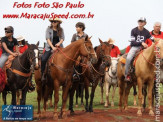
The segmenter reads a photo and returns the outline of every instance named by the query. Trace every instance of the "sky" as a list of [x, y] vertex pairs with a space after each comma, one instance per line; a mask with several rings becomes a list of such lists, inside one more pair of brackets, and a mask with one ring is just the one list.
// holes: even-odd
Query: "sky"
[[[124, 49], [126, 47], [130, 44], [129, 42], [131, 30], [137, 26], [137, 20], [141, 17], [145, 17], [147, 20], [147, 25], [144, 27], [150, 31], [153, 29], [153, 26], [156, 21], [163, 23], [163, 0], [68, 0], [10, 0], [0, 0], [0, 37], [5, 36], [4, 28], [7, 26], [14, 26], [14, 37], [18, 37], [20, 35], [24, 36], [26, 40], [30, 43], [37, 43], [37, 41], [40, 41], [40, 46], [43, 46], [43, 43], [46, 42], [45, 37], [45, 33], [46, 29], [50, 24], [48, 19], [43, 20], [41, 19], [27, 19], [23, 18], [17, 19], [4, 19], [2, 14], [20, 14], [23, 12], [27, 12], [33, 14], [39, 13], [42, 14], [55, 12], [53, 13], [60, 14], [67, 13], [67, 12], [79, 14], [86, 14], [90, 12], [94, 14], [94, 18], [88, 19], [80, 19], [82, 18], [74, 19], [62, 19], [63, 23], [62, 22], [61, 26], [64, 30], [65, 36], [65, 40], [63, 44], [65, 46], [69, 45], [71, 41], [73, 33], [76, 33], [75, 24], [78, 22], [84, 22], [86, 26], [85, 33], [92, 37], [91, 41], [92, 39], [93, 47], [99, 45], [99, 38], [104, 41], [106, 41], [110, 38], [114, 39], [116, 44], [120, 49]], [[64, 8], [66, 7], [60, 8], [32, 8], [34, 7], [28, 8], [13, 8], [14, 2], [18, 2], [20, 4], [24, 2], [27, 4], [35, 5], [35, 2], [39, 2], [40, 4], [45, 2], [51, 4], [54, 2], [58, 2], [62, 4], [66, 5], [67, 2], [77, 4], [80, 2], [85, 6], [82, 8]]]

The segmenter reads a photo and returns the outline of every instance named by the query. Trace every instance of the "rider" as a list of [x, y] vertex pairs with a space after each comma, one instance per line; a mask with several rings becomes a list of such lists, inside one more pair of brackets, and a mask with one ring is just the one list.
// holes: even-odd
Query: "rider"
[[25, 52], [28, 48], [28, 45], [27, 45], [24, 37], [22, 36], [18, 36], [17, 38], [19, 46], [18, 45], [19, 51], [21, 54]]
[[[0, 58], [0, 68], [3, 68], [4, 65], [7, 60], [9, 55], [17, 56], [19, 55], [18, 44], [17, 39], [13, 37], [14, 32], [14, 28], [11, 26], [9, 26], [4, 29], [5, 31], [5, 36], [1, 38], [3, 39], [1, 39], [2, 45], [2, 50], [3, 50], [2, 54]], [[14, 45], [16, 48], [16, 52], [13, 51]]]
[[80, 39], [85, 38], [86, 38], [87, 34], [84, 32], [85, 28], [85, 24], [81, 22], [77, 22], [79, 23], [76, 23], [76, 27], [75, 25], [77, 33], [73, 34], [71, 42], [73, 42]]
[[153, 37], [163, 39], [163, 32], [159, 31], [161, 30], [161, 23], [159, 22], [155, 22], [154, 27], [153, 28], [155, 29], [150, 32], [150, 33]]
[[118, 47], [119, 46], [114, 45], [114, 41], [115, 42], [113, 39], [109, 38], [108, 42], [111, 42], [108, 44], [112, 45], [112, 48], [110, 54], [111, 57], [115, 57], [115, 58], [119, 57], [121, 52], [120, 51]]
[[125, 79], [126, 81], [130, 81], [129, 70], [130, 64], [135, 54], [141, 47], [142, 45], [145, 48], [149, 47], [148, 46], [145, 42], [146, 39], [150, 39], [153, 40], [153, 38], [150, 34], [148, 30], [143, 27], [146, 25], [146, 18], [142, 17], [138, 20], [138, 27], [137, 27], [133, 29], [132, 28], [131, 35], [131, 48], [127, 56], [127, 58], [125, 68]]
[[42, 81], [45, 80], [45, 75], [44, 71], [45, 69], [46, 63], [51, 54], [52, 51], [56, 51], [58, 49], [55, 47], [59, 47], [59, 46], [63, 47], [63, 44], [62, 44], [64, 40], [64, 38], [65, 38], [63, 29], [60, 26], [60, 25], [62, 22], [63, 21], [58, 18], [50, 18], [49, 20], [51, 23], [51, 25], [47, 28], [46, 33], [46, 37], [47, 43], [45, 47], [45, 53], [42, 55], [41, 60], [41, 69], [42, 77]]
[[[77, 24], [75, 25], [77, 33], [73, 34], [72, 38], [71, 43], [83, 38], [86, 38], [87, 34], [84, 32], [85, 28], [85, 24], [82, 22], [77, 22], [79, 23], [75, 23]], [[75, 73], [73, 74], [73, 78], [74, 80], [73, 81], [81, 79], [80, 78], [80, 76]], [[76, 70], [78, 70], [77, 68]]]

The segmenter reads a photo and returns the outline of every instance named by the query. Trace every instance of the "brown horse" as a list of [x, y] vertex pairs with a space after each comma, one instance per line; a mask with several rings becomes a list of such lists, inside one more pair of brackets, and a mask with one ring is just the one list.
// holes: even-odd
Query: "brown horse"
[[[154, 73], [155, 69], [154, 63], [155, 64], [156, 59], [156, 55], [157, 53], [155, 51], [156, 48], [160, 48], [160, 52], [163, 52], [163, 40], [159, 39], [155, 39], [155, 43], [153, 45], [146, 49], [144, 49], [142, 53], [138, 56], [135, 66], [135, 75], [131, 76], [135, 78], [131, 78], [134, 79], [133, 82], [129, 83], [125, 83], [124, 78], [124, 71], [125, 69], [119, 60], [117, 71], [118, 70], [119, 89], [119, 93], [120, 97], [119, 102], [119, 107], [121, 111], [122, 109], [123, 96], [125, 97], [124, 100], [124, 108], [127, 109], [127, 105], [128, 97], [130, 90], [130, 89], [133, 85], [133, 84], [137, 83], [138, 85], [138, 93], [139, 105], [137, 115], [141, 116], [142, 114], [142, 89], [144, 84], [147, 84], [148, 88], [148, 93], [149, 115], [153, 116], [154, 114], [152, 107], [152, 91], [154, 83], [154, 79], [155, 75]], [[163, 53], [161, 53], [160, 57], [163, 58]]]
[[[110, 54], [111, 48], [111, 44], [110, 46], [109, 42], [101, 42], [103, 41], [99, 39], [100, 43], [100, 45], [95, 49], [96, 51], [97, 56], [98, 60], [98, 62], [96, 64], [92, 65], [92, 64], [87, 61], [89, 60], [84, 60], [86, 61], [84, 62], [89, 64], [89, 67], [87, 69], [84, 67], [83, 66], [83, 71], [85, 71], [83, 75], [84, 82], [85, 92], [86, 105], [85, 106], [86, 112], [93, 112], [93, 102], [95, 90], [101, 77], [104, 75], [105, 70], [104, 70], [106, 66], [109, 66], [111, 62]], [[89, 107], [88, 106], [89, 90], [90, 83], [92, 83], [91, 95], [90, 95], [91, 97]], [[72, 114], [74, 112], [73, 109], [73, 104], [71, 103], [69, 103], [69, 108]], [[70, 100], [71, 98], [70, 102], [73, 102], [73, 92], [71, 92], [70, 95]]]
[[[61, 113], [61, 117], [64, 118], [67, 116], [66, 111], [66, 104], [69, 88], [71, 87], [71, 83], [73, 66], [75, 63], [75, 62], [79, 55], [86, 56], [84, 57], [89, 57], [91, 62], [94, 63], [98, 62], [97, 61], [96, 53], [95, 52], [92, 45], [90, 38], [86, 37], [85, 39], [81, 39], [70, 44], [70, 45], [63, 49], [58, 48], [59, 52], [55, 53], [50, 59], [48, 62], [48, 66], [49, 64], [47, 71], [48, 71], [47, 78], [48, 78], [47, 81], [44, 98], [44, 109], [46, 112], [46, 102], [48, 98], [49, 91], [52, 87], [51, 85], [53, 84], [54, 90], [55, 91], [54, 98], [55, 102], [54, 103], [54, 119], [58, 119], [57, 107], [59, 99], [59, 89], [61, 85], [62, 87], [63, 92], [62, 95], [62, 102]], [[49, 83], [47, 82], [53, 81], [53, 83]]]

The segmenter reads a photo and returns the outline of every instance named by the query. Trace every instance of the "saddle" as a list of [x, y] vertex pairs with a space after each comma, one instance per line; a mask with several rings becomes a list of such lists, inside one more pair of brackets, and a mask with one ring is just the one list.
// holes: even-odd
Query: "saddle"
[[[135, 67], [136, 62], [139, 56], [143, 51], [143, 48], [140, 48], [135, 54], [131, 62], [131, 66], [134, 66]], [[128, 54], [127, 53], [123, 55], [122, 55], [119, 60], [121, 60], [119, 61], [123, 64], [126, 64], [126, 59]]]

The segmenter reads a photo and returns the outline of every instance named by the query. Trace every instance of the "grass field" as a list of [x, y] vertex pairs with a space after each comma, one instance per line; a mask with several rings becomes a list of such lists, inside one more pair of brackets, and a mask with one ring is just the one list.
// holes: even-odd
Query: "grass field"
[[[109, 109], [113, 107], [108, 106], [110, 107], [109, 108], [105, 108], [104, 106], [100, 104], [101, 96], [100, 88], [98, 85], [95, 93], [94, 102], [93, 108], [94, 107], [96, 109]], [[27, 94], [26, 104], [29, 105], [33, 105], [35, 113], [37, 110], [37, 95], [35, 90], [34, 92], [30, 93]], [[119, 96], [118, 91], [118, 87], [117, 87], [114, 100], [115, 102], [115, 108], [114, 106], [113, 109], [117, 109], [118, 108]], [[129, 95], [128, 105], [131, 106], [133, 106], [133, 89], [131, 89], [131, 91]], [[1, 113], [3, 103], [2, 98], [2, 94], [0, 97], [0, 117], [1, 119], [1, 115], [2, 111]], [[163, 105], [163, 88], [160, 89], [161, 97], [161, 105]], [[10, 104], [11, 102], [11, 94], [8, 94], [7, 97], [7, 104]], [[60, 109], [61, 105], [61, 100], [62, 102], [61, 97], [62, 93], [61, 91], [59, 95], [60, 95], [59, 105], [58, 105]], [[74, 107], [75, 110], [80, 110], [85, 108], [81, 108], [80, 105], [80, 97], [79, 100], [79, 107], [77, 108]], [[49, 108], [48, 111], [52, 111], [54, 110], [53, 108]], [[111, 99], [111, 95], [110, 93], [109, 96], [110, 101]], [[104, 101], [105, 99], [105, 92], [104, 94]], [[67, 108], [68, 106], [68, 100], [67, 102]], [[111, 89], [111, 93], [112, 93], [112, 87]], [[42, 103], [41, 105], [41, 110], [42, 108]], [[53, 96], [53, 100], [54, 102], [54, 98]], [[85, 103], [85, 99], [84, 97], [84, 101]], [[74, 100], [75, 102], [75, 99]]]

